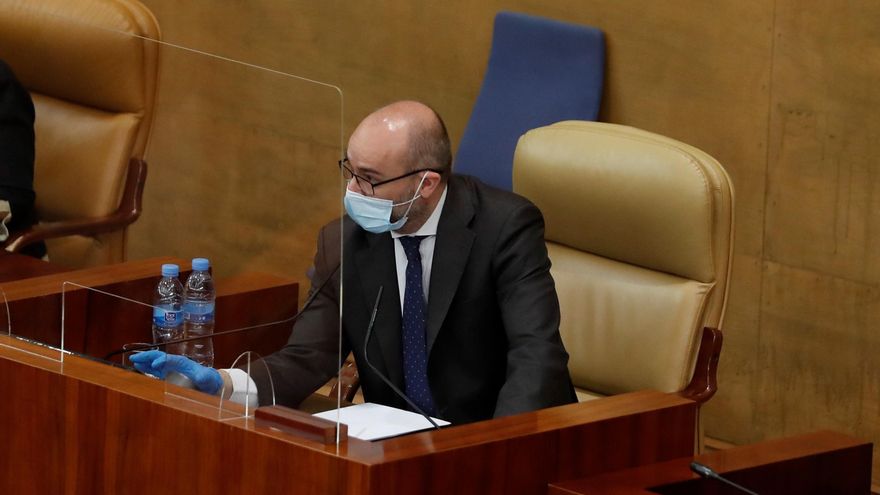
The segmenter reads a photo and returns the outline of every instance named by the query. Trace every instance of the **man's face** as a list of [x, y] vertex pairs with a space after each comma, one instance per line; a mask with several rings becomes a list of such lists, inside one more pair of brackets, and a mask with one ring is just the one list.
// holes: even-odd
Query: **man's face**
[[[348, 153], [349, 166], [357, 175], [374, 184], [403, 176], [414, 170], [409, 153], [409, 141], [408, 122], [404, 119], [386, 118], [368, 118], [355, 130], [349, 142]], [[413, 174], [375, 187], [369, 192], [370, 187], [364, 187], [355, 179], [349, 182], [348, 188], [355, 192], [378, 198], [391, 200], [396, 204], [411, 200], [416, 193], [422, 174]], [[395, 206], [392, 211], [391, 222], [397, 221], [407, 211], [408, 205]], [[414, 203], [409, 215], [419, 210]]]
[[[356, 174], [372, 184], [385, 183], [371, 188], [363, 183], [359, 184], [357, 179], [351, 180], [347, 187], [354, 192], [382, 199], [390, 200], [395, 204], [401, 204], [392, 209], [390, 220], [393, 224], [407, 214], [409, 219], [403, 229], [418, 228], [431, 212], [431, 206], [423, 199], [417, 199], [413, 203], [402, 204], [410, 201], [420, 192], [419, 185], [426, 173], [416, 173], [409, 175], [412, 171], [424, 168], [422, 164], [412, 163], [410, 151], [412, 144], [409, 139], [412, 126], [412, 117], [397, 110], [376, 112], [364, 119], [353, 132], [349, 142], [347, 155], [349, 168]], [[432, 180], [433, 187], [436, 187], [437, 176], [436, 172], [426, 172]], [[425, 183], [426, 190], [430, 196], [430, 187]]]
[[[402, 178], [373, 187], [363, 185], [359, 180], [353, 178], [347, 185], [348, 189], [361, 194], [391, 201], [396, 204], [408, 202], [416, 195], [423, 174], [418, 174], [402, 177], [411, 171], [412, 167], [393, 153], [362, 153], [355, 149], [349, 149], [348, 165], [358, 176], [373, 184], [383, 182], [391, 179]], [[409, 203], [396, 206], [392, 209], [391, 221], [395, 222], [409, 210], [410, 216], [419, 211], [422, 207], [417, 200], [410, 209]]]

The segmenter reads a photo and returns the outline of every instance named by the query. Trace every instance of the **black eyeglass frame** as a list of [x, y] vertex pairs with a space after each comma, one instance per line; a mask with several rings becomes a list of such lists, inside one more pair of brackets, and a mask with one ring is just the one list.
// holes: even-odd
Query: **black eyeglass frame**
[[[350, 160], [346, 157], [337, 162], [343, 173], [343, 177], [345, 177], [346, 173], [356, 180], [360, 189], [364, 192], [366, 196], [373, 196], [375, 188], [382, 185], [423, 172], [431, 171], [442, 175], [442, 171], [432, 168], [426, 168], [418, 169], [396, 177], [374, 183], [363, 177], [355, 173], [346, 163], [350, 163]], [[369, 186], [369, 191], [364, 187], [364, 183]], [[350, 178], [345, 179], [350, 180]]]

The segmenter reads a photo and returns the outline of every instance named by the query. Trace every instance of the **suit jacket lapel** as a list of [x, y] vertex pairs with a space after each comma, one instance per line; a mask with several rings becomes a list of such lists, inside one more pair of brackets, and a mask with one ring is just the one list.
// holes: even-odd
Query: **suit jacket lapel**
[[[371, 362], [384, 373], [394, 383], [402, 387], [403, 382], [401, 358], [401, 321], [399, 295], [393, 240], [389, 234], [365, 234], [367, 241], [355, 249], [354, 258], [357, 268], [356, 277], [360, 282], [361, 295], [368, 311], [372, 311], [380, 286], [384, 287], [382, 296], [374, 325], [372, 339], [378, 341], [381, 352], [380, 356], [372, 357]], [[369, 320], [368, 313], [363, 330], [357, 329], [366, 333], [366, 325]]]
[[427, 353], [430, 357], [431, 350], [446, 316], [466, 266], [475, 235], [469, 226], [474, 214], [473, 198], [465, 183], [453, 175], [447, 186], [449, 190], [439, 223], [435, 245], [429, 291], [427, 337]]

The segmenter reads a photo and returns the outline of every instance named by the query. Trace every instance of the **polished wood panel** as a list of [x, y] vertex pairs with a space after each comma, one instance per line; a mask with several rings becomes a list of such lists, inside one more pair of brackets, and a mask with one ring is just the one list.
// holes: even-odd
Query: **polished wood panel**
[[311, 413], [297, 410], [278, 405], [257, 408], [254, 414], [254, 419], [257, 426], [267, 428], [276, 428], [292, 435], [314, 440], [326, 445], [348, 441], [348, 428], [346, 424], [342, 424], [315, 416]]
[[870, 494], [872, 443], [834, 432], [823, 431], [794, 437], [774, 440], [694, 457], [689, 457], [601, 475], [595, 477], [551, 484], [548, 495], [630, 495], [658, 493], [668, 495], [727, 494], [739, 493], [715, 480], [706, 480], [693, 473], [689, 467], [691, 461], [700, 462], [732, 481], [759, 493], [774, 494], [833, 495]]
[[35, 277], [31, 274], [28, 278], [5, 282], [1, 286], [6, 293], [9, 301], [17, 301], [40, 296], [55, 292], [61, 293], [62, 283], [70, 281], [89, 287], [93, 287], [120, 282], [126, 282], [155, 276], [157, 281], [163, 263], [176, 263], [182, 266], [187, 266], [188, 262], [179, 258], [171, 257], [159, 257], [149, 259], [133, 261], [78, 270], [62, 270], [55, 273]]
[[0, 284], [12, 281], [34, 277], [59, 273], [70, 271], [69, 269], [38, 259], [29, 256], [0, 251]]
[[[12, 333], [54, 346], [61, 346], [61, 334], [62, 301], [66, 298], [65, 327], [66, 347], [77, 352], [84, 352], [86, 347], [87, 306], [90, 295], [87, 290], [76, 286], [100, 288], [109, 292], [132, 295], [142, 302], [151, 301], [151, 289], [146, 281], [152, 279], [156, 284], [162, 263], [177, 263], [183, 266], [183, 259], [164, 257], [52, 274], [7, 282], [0, 285], [7, 298], [12, 327]], [[133, 319], [129, 319], [126, 323], [118, 328], [121, 334], [131, 327]], [[101, 299], [110, 299], [107, 295]], [[126, 304], [133, 307], [133, 303]]]
[[[673, 452], [693, 452], [693, 431], [695, 404], [688, 401], [675, 405], [667, 395], [651, 392], [642, 392], [544, 410], [526, 414], [405, 437], [385, 442], [382, 449], [385, 462], [374, 466], [362, 475], [370, 481], [360, 492], [399, 494], [413, 493], [436, 494], [461, 493], [544, 494], [549, 482], [613, 470], [618, 466], [651, 463], [650, 458], [665, 458]], [[430, 439], [430, 456], [425, 450], [425, 441]]]
[[[151, 322], [153, 293], [163, 263], [173, 263], [188, 267], [188, 262], [177, 258], [165, 257], [71, 271], [0, 284], [8, 300], [13, 334], [57, 347], [61, 346], [61, 327], [62, 299], [64, 303], [64, 349], [100, 358], [128, 343], [152, 341]], [[298, 283], [288, 278], [266, 274], [253, 273], [217, 280], [216, 332], [248, 327], [263, 327], [215, 338], [215, 364], [219, 367], [229, 367], [242, 351], [253, 351], [264, 357], [286, 344], [292, 326], [288, 321], [296, 313], [298, 305]], [[183, 271], [181, 277], [185, 277], [188, 271]]]
[[164, 382], [73, 356], [65, 356], [63, 364], [40, 357], [41, 348], [0, 336], [0, 396], [16, 398], [0, 410], [0, 434], [9, 455], [0, 456], [0, 493], [275, 493], [295, 491], [304, 494], [488, 493], [545, 494], [548, 483], [681, 457], [692, 451], [696, 403], [674, 395], [646, 391], [375, 442], [350, 439], [345, 444], [328, 446], [256, 424], [252, 418], [238, 419], [217, 412], [217, 398], [189, 392], [200, 401], [166, 394]]

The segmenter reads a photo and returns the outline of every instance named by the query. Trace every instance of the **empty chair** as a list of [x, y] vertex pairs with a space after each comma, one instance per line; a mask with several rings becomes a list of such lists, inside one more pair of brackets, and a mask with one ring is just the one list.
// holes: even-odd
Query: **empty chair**
[[546, 238], [561, 308], [561, 335], [571, 358], [569, 368], [580, 400], [643, 389], [679, 393], [703, 403], [716, 392], [715, 372], [721, 343], [720, 327], [724, 317], [733, 245], [733, 191], [728, 175], [717, 161], [698, 149], [672, 139], [630, 127], [603, 123], [570, 121], [531, 130], [520, 139], [515, 155], [514, 190], [532, 200], [543, 212], [546, 223]]
[[20, 0], [0, 2], [0, 55], [13, 69], [34, 100], [36, 143], [35, 175], [36, 209], [41, 223], [20, 237], [7, 240], [6, 250], [16, 251], [28, 243], [46, 239], [50, 260], [72, 268], [123, 261], [125, 255], [126, 227], [138, 217], [147, 166], [142, 160], [150, 133], [158, 69], [158, 46], [139, 37], [159, 39], [159, 29], [154, 16], [137, 0], [42, 0], [38, 2]]
[[598, 116], [601, 101], [604, 69], [604, 35], [596, 28], [511, 12], [501, 12], [496, 15], [490, 58], [482, 86], [459, 146], [454, 162], [455, 172], [477, 176], [485, 182], [511, 191], [513, 157], [517, 139], [527, 130], [567, 119], [595, 120]]

